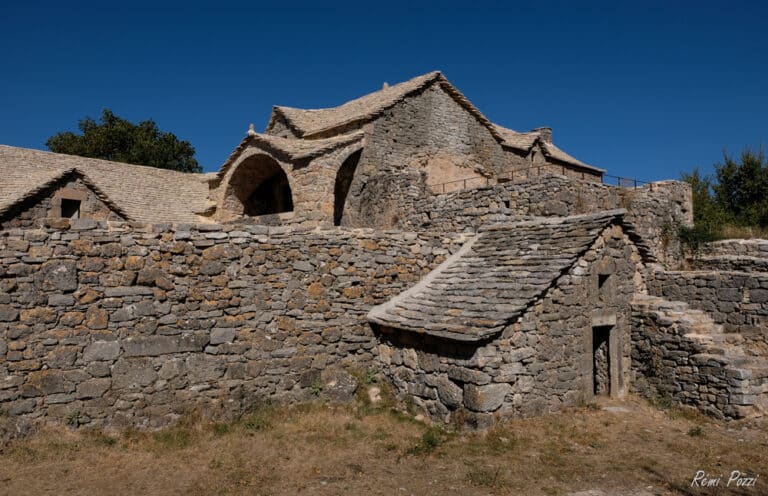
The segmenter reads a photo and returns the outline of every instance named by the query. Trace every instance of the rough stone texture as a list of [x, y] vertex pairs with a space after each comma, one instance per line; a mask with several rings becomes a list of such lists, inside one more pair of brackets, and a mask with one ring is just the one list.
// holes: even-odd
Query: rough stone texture
[[673, 181], [663, 181], [636, 188], [621, 188], [555, 174], [548, 173], [543, 176], [530, 176], [504, 184], [438, 195], [410, 194], [405, 199], [413, 199], [412, 204], [404, 200], [399, 207], [399, 225], [407, 229], [452, 232], [475, 231], [484, 225], [518, 219], [528, 216], [568, 216], [621, 208], [628, 210], [627, 218], [636, 227], [639, 233], [652, 247], [656, 258], [674, 267], [682, 262], [680, 247], [675, 235], [679, 226], [693, 224], [693, 211], [690, 187], [684, 183]]
[[648, 286], [651, 294], [664, 297], [669, 300], [686, 302], [693, 308], [707, 312], [716, 323], [723, 325], [729, 340], [736, 344], [741, 344], [747, 354], [768, 356], [768, 273], [760, 272], [710, 271], [669, 271], [655, 270], [649, 275]]
[[692, 310], [684, 303], [667, 301], [656, 297], [636, 298], [633, 304], [632, 367], [635, 372], [635, 380], [632, 384], [632, 389], [652, 398], [666, 397], [679, 404], [694, 406], [704, 412], [719, 418], [742, 418], [754, 413], [756, 408], [763, 412], [768, 406], [768, 360], [764, 357], [748, 357], [741, 347], [729, 344], [720, 326], [716, 324], [703, 312]]
[[[394, 385], [399, 396], [410, 398], [434, 419], [449, 420], [455, 416], [473, 427], [486, 427], [499, 418], [536, 415], [593, 398], [591, 352], [593, 325], [613, 325], [611, 332], [612, 358], [611, 395], [619, 396], [628, 390], [631, 375], [630, 362], [630, 301], [635, 293], [643, 290], [640, 273], [642, 269], [641, 257], [636, 247], [619, 225], [611, 225], [599, 231], [577, 259], [562, 272], [542, 294], [532, 295], [525, 311], [506, 324], [499, 338], [477, 342], [463, 342], [384, 326], [378, 327], [380, 365]], [[610, 278], [599, 287], [599, 275], [610, 272]], [[504, 289], [488, 286], [487, 290], [492, 295]], [[474, 283], [482, 287], [485, 279], [477, 278]]]
[[64, 419], [75, 412], [98, 424], [155, 426], [170, 422], [193, 407], [215, 414], [238, 413], [264, 398], [291, 400], [311, 397], [316, 378], [325, 396], [342, 402], [354, 395], [356, 384], [339, 367], [366, 368], [374, 363], [377, 342], [364, 317], [370, 307], [406, 289], [458, 248], [467, 236], [355, 230], [297, 231], [280, 227], [194, 225], [135, 227], [111, 222], [107, 229], [98, 222], [78, 230], [0, 230], [0, 379], [0, 410], [33, 418]]
[[757, 272], [768, 272], [768, 240], [754, 239], [734, 239], [709, 243], [703, 246], [700, 253], [695, 254], [687, 259], [688, 266], [695, 270], [707, 270]]

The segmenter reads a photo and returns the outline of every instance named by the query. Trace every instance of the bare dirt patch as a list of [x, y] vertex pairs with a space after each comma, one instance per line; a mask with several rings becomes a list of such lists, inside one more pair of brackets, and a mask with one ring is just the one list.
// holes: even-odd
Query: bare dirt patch
[[[598, 404], [537, 418], [514, 420], [485, 433], [460, 433], [415, 421], [411, 416], [386, 408], [375, 410], [363, 405], [349, 406], [308, 405], [260, 409], [229, 425], [191, 419], [172, 429], [156, 432], [89, 432], [51, 427], [26, 438], [5, 443], [0, 454], [0, 494], [208, 495], [213, 494], [284, 495], [388, 494], [405, 495], [442, 494], [473, 495], [492, 494], [567, 495], [583, 491], [607, 495], [631, 494], [768, 495], [768, 420], [724, 423], [673, 409], [664, 409], [630, 398], [609, 412]], [[690, 488], [690, 482], [698, 470], [725, 477], [718, 488]], [[731, 470], [760, 475], [754, 487], [725, 487]]]

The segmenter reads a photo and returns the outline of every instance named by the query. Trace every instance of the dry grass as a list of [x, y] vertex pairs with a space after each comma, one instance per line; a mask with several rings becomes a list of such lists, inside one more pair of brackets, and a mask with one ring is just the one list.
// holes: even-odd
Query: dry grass
[[[25, 439], [8, 442], [0, 454], [0, 494], [109, 494], [120, 495], [153, 494], [246, 494], [251, 495], [334, 494], [498, 494], [563, 495], [582, 490], [625, 491], [630, 494], [768, 494], [768, 424], [766, 420], [725, 424], [674, 409], [663, 410], [631, 398], [621, 403], [629, 412], [610, 412], [592, 406], [538, 418], [515, 420], [484, 433], [458, 433], [417, 422], [410, 416], [387, 409], [377, 410], [364, 405], [340, 407], [313, 405], [258, 410], [231, 425], [189, 419], [175, 428], [157, 432], [127, 431], [113, 434], [61, 428], [45, 430]], [[698, 469], [717, 474], [738, 470], [762, 474], [757, 487], [747, 489], [689, 490], [691, 477]]]

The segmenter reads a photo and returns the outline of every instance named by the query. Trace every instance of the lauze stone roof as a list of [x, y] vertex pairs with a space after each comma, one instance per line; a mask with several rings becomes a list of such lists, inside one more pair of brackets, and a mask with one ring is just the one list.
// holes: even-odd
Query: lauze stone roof
[[415, 286], [386, 303], [373, 308], [368, 315], [369, 322], [379, 325], [461, 341], [478, 341], [495, 336], [506, 326], [512, 323], [543, 295], [592, 245], [603, 229], [622, 220], [626, 212], [624, 209], [563, 218], [549, 218], [487, 227]]
[[102, 200], [128, 220], [152, 223], [177, 222], [200, 222], [197, 213], [202, 213], [206, 208], [208, 185], [202, 174], [191, 174], [155, 168], [7, 146], [0, 144], [0, 216], [7, 213], [16, 205], [35, 196], [42, 190], [71, 174], [78, 174], [84, 181]]
[[527, 152], [538, 140], [541, 144], [545, 155], [565, 163], [601, 172], [605, 170], [596, 168], [576, 159], [555, 146], [550, 140], [542, 139], [542, 135], [536, 131], [521, 133], [492, 123], [455, 87], [437, 70], [389, 87], [386, 87], [335, 107], [318, 109], [304, 109], [282, 106], [275, 106], [265, 134], [270, 134], [278, 118], [282, 118], [301, 139], [311, 140], [345, 132], [345, 127], [352, 124], [371, 121], [383, 112], [410, 96], [418, 93], [435, 82], [465, 109], [484, 125], [499, 143], [508, 147]]

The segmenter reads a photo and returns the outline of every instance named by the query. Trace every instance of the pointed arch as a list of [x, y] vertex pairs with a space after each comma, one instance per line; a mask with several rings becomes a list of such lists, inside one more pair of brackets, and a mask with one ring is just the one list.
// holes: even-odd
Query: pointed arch
[[334, 226], [340, 226], [343, 219], [344, 209], [351, 184], [362, 153], [362, 147], [348, 156], [344, 161], [337, 171], [334, 188]]

